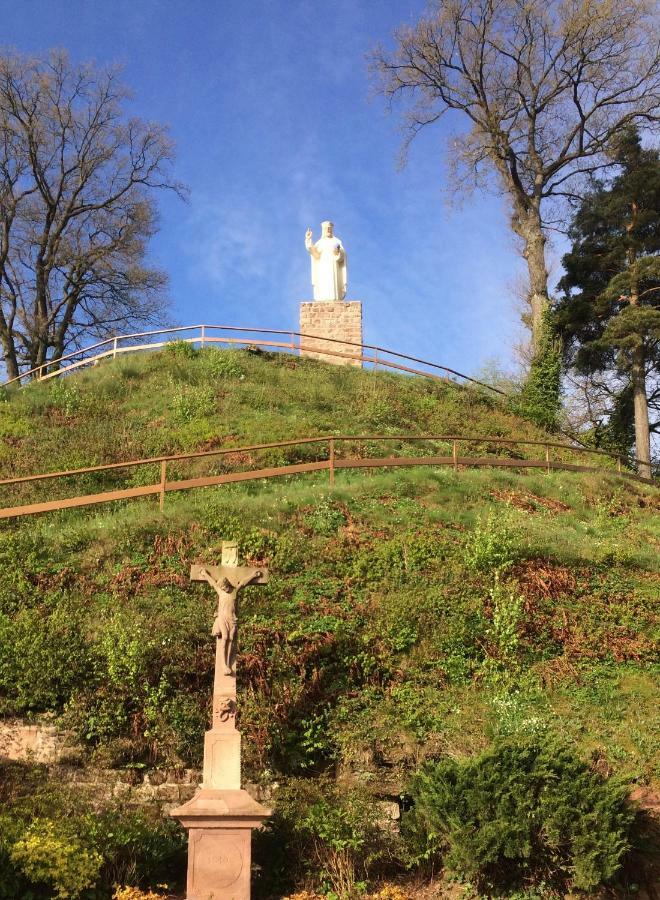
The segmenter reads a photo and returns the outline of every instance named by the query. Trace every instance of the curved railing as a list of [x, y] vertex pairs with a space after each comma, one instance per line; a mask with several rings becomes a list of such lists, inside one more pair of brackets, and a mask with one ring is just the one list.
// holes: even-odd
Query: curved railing
[[[162, 510], [167, 492], [289, 475], [322, 471], [328, 471], [330, 485], [334, 484], [335, 472], [340, 469], [357, 468], [384, 468], [406, 466], [451, 466], [456, 472], [461, 467], [500, 467], [516, 469], [538, 468], [550, 472], [554, 470], [603, 473], [650, 484], [655, 482], [624, 470], [621, 459], [615, 457], [616, 469], [580, 464], [557, 458], [557, 450], [571, 457], [576, 454], [611, 457], [604, 451], [569, 446], [553, 442], [509, 439], [487, 436], [441, 435], [328, 435], [207, 451], [151, 457], [63, 471], [37, 474], [0, 479], [0, 486], [24, 485], [34, 482], [73, 477], [148, 466], [158, 466], [160, 475], [157, 481], [130, 487], [0, 508], [0, 518], [9, 518], [139, 497], [158, 496]], [[324, 451], [323, 458], [239, 471], [228, 471], [185, 478], [168, 478], [168, 467], [183, 462], [225, 457], [244, 460], [247, 454], [251, 462], [253, 454], [264, 451], [307, 447], [320, 444]], [[445, 444], [452, 447], [449, 455], [409, 456], [341, 456], [336, 449], [351, 442], [365, 444], [392, 442]], [[480, 444], [507, 448], [522, 447], [540, 447], [545, 451], [542, 458], [459, 455], [460, 444]]]
[[[458, 379], [467, 384], [473, 384], [506, 397], [504, 391], [445, 366], [378, 346], [340, 339], [285, 330], [213, 325], [195, 325], [167, 328], [113, 337], [49, 361], [5, 382], [4, 386], [22, 383], [27, 380], [45, 380], [58, 377], [76, 369], [127, 353], [159, 349], [174, 341], [181, 341], [202, 346], [216, 344], [235, 346], [248, 346], [295, 354], [303, 353], [320, 354], [376, 367], [382, 367], [444, 381]], [[355, 348], [356, 352], [348, 352], [344, 349], [330, 349], [328, 342], [343, 347]], [[264, 339], [264, 335], [290, 338], [289, 341]], [[433, 371], [426, 371], [406, 364], [413, 363]], [[192, 336], [182, 337], [187, 332], [196, 332]], [[311, 342], [322, 341], [323, 347]], [[235, 336], [225, 336], [227, 332], [233, 332]], [[162, 340], [156, 338], [169, 336]], [[437, 372], [447, 373], [440, 376]]]

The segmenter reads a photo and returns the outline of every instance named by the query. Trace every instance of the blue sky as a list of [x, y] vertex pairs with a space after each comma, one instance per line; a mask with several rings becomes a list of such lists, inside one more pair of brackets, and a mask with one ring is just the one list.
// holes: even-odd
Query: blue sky
[[206, 323], [296, 328], [299, 300], [311, 299], [309, 259], [304, 247], [304, 228], [312, 226], [317, 237], [321, 220], [331, 217], [349, 255], [349, 299], [364, 301], [365, 341], [412, 353], [472, 374], [493, 358], [507, 365], [520, 331], [513, 293], [523, 268], [507, 226], [505, 205], [496, 197], [475, 195], [458, 208], [449, 208], [444, 197], [446, 126], [430, 128], [413, 145], [406, 169], [398, 170], [399, 122], [372, 93], [365, 55], [379, 41], [387, 44], [396, 25], [419, 17], [424, 0], [316, 0], [86, 0], [0, 0], [1, 42], [28, 54], [64, 46], [75, 60], [123, 64], [125, 82], [133, 89], [132, 113], [167, 124], [177, 145], [176, 176], [190, 186], [190, 202], [161, 197], [161, 231], [152, 244], [152, 256], [169, 274], [174, 319], [181, 324]]

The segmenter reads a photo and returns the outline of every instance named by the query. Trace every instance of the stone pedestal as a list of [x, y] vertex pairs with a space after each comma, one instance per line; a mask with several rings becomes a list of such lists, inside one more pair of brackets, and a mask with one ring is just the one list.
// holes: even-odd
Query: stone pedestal
[[[300, 309], [301, 355], [340, 365], [361, 366], [361, 348], [353, 344], [362, 344], [362, 303], [357, 301], [315, 301], [300, 303]], [[318, 335], [316, 339], [303, 336], [305, 335]], [[343, 356], [334, 354], [348, 354]], [[345, 341], [353, 343], [341, 343]], [[329, 350], [333, 353], [324, 352]]]
[[[235, 726], [235, 687], [234, 695], [214, 696], [213, 728], [205, 734], [203, 782], [200, 791], [188, 802], [173, 810], [171, 815], [177, 818], [189, 832], [189, 843], [186, 900], [250, 900], [251, 846], [251, 833], [253, 828], [258, 828], [272, 812], [252, 799], [246, 791], [240, 789], [240, 755], [241, 737]], [[235, 686], [235, 677], [220, 675], [216, 666], [216, 686], [228, 691]]]
[[199, 793], [189, 802], [171, 812], [189, 832], [189, 841], [186, 900], [250, 900], [251, 861], [251, 829], [259, 827], [271, 812], [255, 801], [243, 790], [214, 790], [203, 786]]

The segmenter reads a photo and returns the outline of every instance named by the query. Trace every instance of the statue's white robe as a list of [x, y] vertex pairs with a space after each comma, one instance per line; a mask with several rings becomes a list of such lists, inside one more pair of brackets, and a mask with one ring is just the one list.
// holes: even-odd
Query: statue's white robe
[[[346, 255], [342, 243], [338, 238], [321, 237], [314, 245], [319, 254], [319, 258], [311, 257], [311, 268], [314, 300], [331, 301], [344, 300], [347, 289], [347, 270]], [[334, 255], [337, 247], [342, 251], [342, 258], [338, 261]]]

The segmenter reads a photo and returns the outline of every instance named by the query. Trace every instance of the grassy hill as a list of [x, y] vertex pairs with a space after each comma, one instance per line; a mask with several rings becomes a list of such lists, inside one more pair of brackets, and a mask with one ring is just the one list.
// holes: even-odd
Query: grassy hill
[[[151, 499], [0, 523], [0, 711], [4, 717], [49, 717], [74, 733], [82, 749], [76, 765], [127, 769], [198, 766], [208, 718], [212, 676], [212, 593], [188, 581], [189, 564], [218, 558], [221, 540], [237, 539], [245, 561], [271, 568], [268, 587], [244, 591], [241, 613], [240, 726], [244, 736], [244, 779], [259, 785], [278, 811], [274, 827], [263, 840], [262, 895], [279, 896], [303, 884], [333, 883], [330, 859], [347, 828], [357, 849], [353, 855], [371, 878], [402, 873], [415, 854], [393, 832], [389, 844], [355, 830], [409, 789], [411, 775], [428, 759], [468, 759], [505, 740], [560, 739], [597, 773], [623, 779], [629, 789], [657, 790], [660, 725], [658, 679], [658, 492], [612, 475], [419, 468], [370, 472], [339, 472], [332, 492], [325, 474], [170, 494], [163, 515]], [[108, 363], [75, 376], [8, 393], [0, 405], [0, 456], [3, 476], [62, 469], [173, 452], [266, 442], [323, 433], [465, 433], [543, 440], [543, 433], [482, 392], [390, 374], [364, 372], [281, 356], [175, 347], [172, 351]], [[67, 817], [74, 839], [107, 849], [111, 827], [90, 826], [89, 809], [67, 789], [68, 771], [5, 766], [0, 794], [8, 812], [0, 821], [0, 848], [15, 881], [0, 875], [0, 897], [26, 896], [26, 862], [14, 849], [32, 816], [45, 823]], [[135, 878], [153, 884], [171, 877], [177, 837], [155, 824], [134, 868]], [[154, 470], [83, 476], [68, 486], [72, 494], [158, 478]], [[63, 487], [48, 483], [3, 489], [2, 505], [59, 495]], [[641, 845], [618, 886], [639, 883], [654, 851]], [[107, 851], [94, 897], [109, 897], [115, 858]], [[294, 461], [310, 450], [277, 449], [257, 455], [265, 465]], [[555, 896], [569, 875], [540, 888], [530, 875], [526, 896]], [[40, 885], [34, 897], [56, 896], [42, 872]], [[396, 451], [422, 452], [400, 441]], [[125, 814], [114, 808], [109, 823]]]

